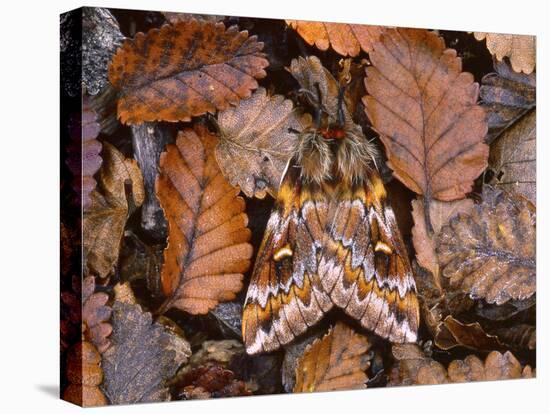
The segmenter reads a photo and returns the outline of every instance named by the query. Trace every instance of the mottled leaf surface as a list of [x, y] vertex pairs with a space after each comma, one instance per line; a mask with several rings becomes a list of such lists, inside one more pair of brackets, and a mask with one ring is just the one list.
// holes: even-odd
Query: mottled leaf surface
[[236, 108], [231, 108], [219, 113], [218, 118], [220, 133], [220, 140], [216, 147], [216, 157], [223, 174], [235, 186], [239, 186], [245, 195], [252, 197], [264, 198], [267, 192], [274, 197], [277, 193], [284, 169], [293, 153], [297, 138], [297, 132], [303, 129], [299, 113], [294, 109], [292, 101], [284, 99], [281, 95], [269, 95], [264, 88], [260, 88], [248, 99], [241, 101]]
[[231, 104], [235, 105], [239, 100], [250, 96], [252, 90], [258, 87], [256, 79], [266, 76], [264, 69], [269, 63], [262, 53], [263, 44], [257, 41], [256, 36], [249, 37], [246, 31], [239, 31], [236, 25], [226, 29], [223, 23], [201, 20], [188, 20], [150, 30], [147, 34], [139, 33], [131, 40], [125, 41], [112, 60], [109, 69], [109, 78], [114, 87], [121, 91], [118, 103], [118, 116], [123, 123], [134, 124], [146, 121], [189, 121], [192, 117], [225, 109]]
[[509, 58], [514, 71], [529, 74], [534, 71], [536, 63], [536, 37], [527, 35], [504, 34], [480, 32], [475, 32], [474, 35], [477, 40], [481, 40], [485, 39], [488, 50], [501, 62], [505, 56]]

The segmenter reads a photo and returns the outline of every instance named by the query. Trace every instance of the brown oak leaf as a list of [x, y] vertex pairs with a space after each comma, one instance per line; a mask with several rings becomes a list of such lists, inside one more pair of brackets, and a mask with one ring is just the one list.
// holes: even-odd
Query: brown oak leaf
[[470, 73], [462, 72], [462, 63], [455, 50], [445, 48], [444, 40], [434, 32], [414, 29], [387, 29], [375, 49], [370, 55], [373, 66], [366, 68], [367, 76], [365, 82], [368, 95], [363, 98], [366, 112], [383, 143], [389, 160], [388, 164], [396, 177], [417, 194], [423, 195], [427, 204], [433, 198], [443, 201], [450, 201], [463, 198], [472, 189], [473, 181], [486, 168], [489, 149], [483, 140], [487, 132], [487, 124], [483, 108], [477, 104], [479, 86]]
[[151, 314], [143, 311], [140, 305], [136, 304], [132, 294], [128, 292], [129, 286], [125, 284], [115, 289], [115, 301], [113, 305], [112, 323], [113, 331], [111, 338], [112, 345], [103, 355], [104, 381], [102, 387], [111, 404], [129, 404], [141, 402], [166, 401], [170, 400], [170, 394], [166, 381], [174, 376], [179, 367], [186, 362], [191, 354], [191, 349], [189, 344], [185, 339], [163, 325], [153, 320]]
[[146, 121], [189, 121], [192, 117], [225, 109], [231, 104], [235, 104], [241, 99], [250, 96], [252, 90], [258, 87], [256, 79], [266, 76], [265, 68], [269, 63], [262, 52], [263, 43], [257, 41], [256, 35], [249, 37], [246, 31], [239, 32], [237, 25], [226, 29], [223, 23], [201, 20], [188, 20], [150, 30], [147, 34], [139, 33], [131, 40], [125, 41], [112, 60], [109, 69], [109, 78], [113, 86], [121, 91], [118, 103], [118, 115], [123, 123], [134, 124]]
[[84, 255], [87, 269], [90, 273], [94, 273], [105, 278], [112, 270], [118, 259], [118, 255], [126, 221], [131, 211], [141, 205], [144, 199], [144, 192], [142, 175], [135, 160], [125, 158], [123, 154], [108, 142], [103, 144], [103, 164], [98, 177], [99, 187], [91, 193], [92, 203], [90, 210], [85, 212], [83, 223]]
[[249, 197], [264, 198], [267, 192], [274, 197], [277, 193], [283, 172], [293, 152], [297, 138], [297, 131], [301, 131], [303, 126], [300, 116], [293, 107], [292, 101], [286, 100], [280, 95], [270, 96], [264, 88], [260, 88], [248, 99], [241, 101], [236, 108], [230, 108], [218, 114], [219, 136], [220, 140], [216, 148], [216, 157], [223, 175], [234, 185], [238, 187]]
[[299, 361], [296, 370], [296, 381], [293, 392], [309, 392], [366, 388], [367, 378], [365, 371], [370, 365], [368, 353], [370, 345], [366, 337], [356, 333], [350, 328], [339, 321], [323, 338], [316, 340], [306, 348], [303, 356]]
[[437, 253], [442, 276], [448, 279], [451, 288], [470, 295], [474, 299], [485, 299], [486, 303], [500, 305], [512, 299], [526, 300], [536, 292], [536, 214], [531, 203], [522, 197], [513, 197], [501, 191], [485, 187], [482, 203], [474, 207], [470, 214], [460, 214], [441, 230], [437, 243]]
[[168, 245], [164, 252], [164, 261], [161, 277], [164, 294], [168, 297], [160, 311], [175, 307], [193, 314], [203, 314], [215, 307], [218, 302], [232, 300], [242, 287], [243, 273], [250, 267], [252, 247], [248, 242], [251, 236], [243, 198], [238, 196], [239, 190], [231, 186], [222, 175], [213, 152], [218, 139], [203, 126], [198, 125], [193, 129], [187, 129], [179, 133], [175, 144], [167, 146], [160, 159], [160, 173], [156, 185], [156, 192], [169, 224]]
[[78, 405], [85, 407], [102, 406], [107, 405], [107, 400], [103, 392], [99, 387], [103, 380], [103, 371], [101, 367], [101, 357], [97, 349], [89, 342], [84, 341], [76, 344], [70, 349], [67, 355], [67, 364], [66, 373], [69, 384], [65, 389], [63, 393], [63, 399]]
[[514, 71], [529, 74], [534, 71], [536, 63], [536, 36], [504, 34], [480, 32], [475, 32], [474, 36], [479, 41], [486, 39], [486, 44], [489, 51], [501, 62], [504, 57], [508, 57]]
[[489, 160], [489, 165], [495, 174], [492, 184], [497, 188], [501, 188], [509, 192], [521, 194], [535, 205], [536, 203], [536, 112], [534, 109], [523, 117], [512, 126], [503, 132], [497, 140], [492, 143]]
[[381, 34], [384, 30], [384, 27], [378, 26], [372, 26], [361, 24], [354, 24], [334, 23], [294, 20], [286, 20], [287, 24], [291, 27], [310, 45], [315, 45], [319, 50], [326, 51], [330, 46], [339, 54], [343, 56], [357, 56], [361, 50], [368, 53], [372, 51]]
[[480, 96], [482, 102], [482, 106], [486, 109], [489, 129], [486, 139], [486, 143], [491, 143], [507, 128], [512, 125], [525, 114], [536, 106], [536, 75], [534, 72], [528, 75], [514, 72], [507, 62], [501, 62], [495, 61], [495, 73], [490, 73], [484, 76], [481, 81]]

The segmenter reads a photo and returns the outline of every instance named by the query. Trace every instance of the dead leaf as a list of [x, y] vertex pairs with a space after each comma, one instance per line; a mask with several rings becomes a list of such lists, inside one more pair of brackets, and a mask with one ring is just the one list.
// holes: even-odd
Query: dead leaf
[[315, 45], [319, 50], [326, 51], [330, 46], [339, 54], [343, 56], [357, 56], [361, 50], [368, 53], [372, 51], [381, 34], [384, 30], [384, 27], [378, 26], [372, 26], [361, 24], [353, 24], [333, 23], [309, 21], [293, 20], [286, 20], [287, 24], [292, 28], [310, 45]]
[[470, 73], [462, 72], [461, 60], [453, 49], [446, 49], [443, 39], [434, 32], [414, 29], [387, 29], [376, 48], [370, 55], [373, 66], [367, 68], [366, 88], [369, 94], [363, 98], [366, 112], [385, 146], [389, 166], [399, 180], [416, 193], [424, 196], [428, 203], [433, 198], [443, 201], [462, 199], [472, 189], [473, 181], [486, 168], [489, 149], [483, 142], [487, 129], [484, 109], [477, 105], [478, 87]]
[[250, 96], [252, 90], [258, 87], [256, 79], [266, 76], [265, 68], [269, 63], [262, 52], [263, 43], [257, 41], [256, 35], [249, 37], [246, 31], [239, 32], [237, 25], [226, 29], [223, 23], [200, 20], [189, 20], [151, 30], [146, 34], [138, 33], [133, 40], [126, 40], [113, 58], [109, 67], [109, 78], [113, 86], [120, 90], [121, 95], [118, 102], [118, 115], [122, 123], [134, 124], [146, 121], [189, 121], [192, 117], [225, 109], [231, 104], [235, 105], [240, 99]]
[[460, 214], [441, 230], [437, 244], [437, 251], [442, 276], [449, 279], [450, 288], [469, 294], [474, 299], [484, 299], [488, 303], [502, 304], [512, 299], [527, 299], [536, 292], [536, 258], [535, 254], [536, 222], [536, 215], [530, 202], [520, 197], [513, 197], [499, 190], [494, 190], [486, 187], [483, 196], [483, 203], [475, 206], [470, 215]]
[[457, 347], [463, 347], [479, 351], [489, 351], [497, 349], [503, 349], [504, 347], [497, 336], [488, 334], [478, 322], [470, 323], [463, 323], [449, 314], [439, 325], [434, 339], [434, 343], [439, 349], [448, 350]]
[[365, 371], [370, 365], [368, 353], [370, 345], [366, 337], [358, 334], [340, 322], [335, 325], [322, 339], [318, 339], [307, 347], [296, 369], [296, 383], [293, 392], [308, 392], [338, 390], [358, 389], [366, 387], [367, 378]]
[[519, 362], [512, 353], [508, 351], [503, 354], [493, 350], [486, 358], [484, 363], [477, 357], [473, 355], [468, 356], [463, 360], [457, 360], [453, 361], [449, 364], [448, 371], [449, 378], [451, 382], [459, 383], [459, 382], [499, 380], [525, 378], [529, 378], [533, 377], [530, 366], [522, 367]]
[[486, 143], [492, 143], [504, 130], [512, 125], [526, 113], [536, 106], [536, 73], [528, 75], [514, 72], [510, 66], [505, 62], [501, 62], [495, 61], [495, 73], [491, 73], [486, 75], [482, 78], [480, 92], [480, 97], [482, 101], [482, 106], [486, 109], [489, 129], [486, 139]]
[[460, 213], [468, 213], [473, 207], [473, 201], [469, 199], [460, 200], [449, 202], [433, 200], [430, 204], [430, 217], [433, 230], [432, 234], [427, 230], [426, 225], [423, 200], [421, 198], [412, 201], [412, 213], [415, 225], [412, 229], [412, 239], [415, 250], [418, 263], [434, 275], [435, 285], [441, 289], [441, 284], [439, 280], [439, 267], [437, 259], [435, 241], [442, 227], [447, 224], [449, 220]]
[[489, 51], [501, 62], [505, 56], [509, 58], [514, 71], [529, 74], [534, 71], [536, 63], [536, 36], [504, 34], [479, 32], [475, 32], [474, 36], [479, 41], [486, 39], [486, 44]]
[[218, 365], [208, 365], [195, 368], [185, 375], [178, 384], [177, 388], [181, 389], [180, 394], [183, 399], [197, 399], [220, 398], [239, 396], [248, 396], [253, 394], [247, 387], [244, 381], [235, 378], [235, 374], [231, 371]]
[[107, 404], [107, 400], [104, 395], [99, 386], [103, 380], [103, 371], [101, 367], [101, 357], [94, 345], [88, 342], [79, 342], [70, 349], [67, 355], [67, 379], [69, 383], [63, 393], [63, 399], [83, 407], [103, 406]]
[[518, 360], [508, 351], [502, 354], [497, 351], [490, 352], [483, 363], [476, 355], [469, 355], [463, 360], [452, 360], [447, 369], [440, 363], [425, 355], [423, 351], [415, 344], [393, 344], [392, 353], [396, 361], [391, 371], [389, 386], [412, 385], [419, 385], [468, 382], [475, 381], [500, 380], [522, 378], [532, 378], [534, 375], [529, 365], [522, 367]]
[[[162, 325], [153, 321], [151, 314], [143, 311], [139, 305], [130, 303], [120, 302], [117, 297], [113, 305], [111, 346], [103, 355], [103, 366], [105, 378], [102, 387], [111, 404], [131, 404], [141, 402], [166, 401], [170, 400], [170, 394], [165, 382], [173, 376], [181, 365], [186, 362], [191, 353], [189, 343], [184, 339]], [[129, 296], [125, 294], [126, 300]]]
[[83, 279], [82, 288], [82, 299], [83, 303], [82, 310], [82, 322], [83, 338], [93, 344], [101, 354], [110, 346], [110, 342], [108, 338], [112, 331], [112, 327], [109, 322], [111, 315], [111, 308], [107, 304], [109, 297], [106, 293], [100, 292], [95, 292], [95, 280], [94, 276], [89, 276]]
[[216, 148], [216, 158], [222, 172], [232, 185], [240, 187], [244, 194], [250, 197], [264, 198], [267, 192], [274, 197], [276, 196], [283, 172], [293, 152], [297, 138], [297, 133], [291, 130], [301, 131], [303, 127], [299, 114], [293, 107], [292, 101], [286, 100], [280, 95], [269, 96], [264, 88], [260, 88], [248, 99], [241, 101], [236, 108], [230, 108], [218, 114], [218, 123], [220, 131], [220, 140]]
[[187, 129], [179, 133], [175, 145], [168, 145], [160, 160], [160, 173], [156, 185], [156, 192], [169, 224], [168, 245], [164, 252], [164, 263], [161, 274], [162, 287], [167, 299], [161, 311], [174, 307], [193, 314], [203, 314], [215, 307], [218, 302], [232, 300], [241, 289], [243, 274], [249, 267], [252, 254], [252, 246], [248, 243], [251, 233], [247, 226], [248, 220], [243, 199], [238, 196], [239, 190], [231, 186], [222, 175], [215, 159], [214, 150], [217, 140], [204, 126], [196, 125], [194, 129]]
[[495, 141], [491, 147], [489, 165], [495, 174], [492, 184], [509, 192], [521, 194], [536, 206], [536, 111], [533, 110], [524, 116], [511, 127], [504, 131], [500, 137]]
[[123, 154], [109, 143], [104, 143], [102, 156], [104, 160], [98, 176], [99, 188], [91, 192], [92, 204], [90, 210], [85, 213], [83, 222], [84, 254], [86, 266], [89, 272], [105, 277], [111, 272], [118, 259], [118, 255], [126, 221], [129, 215], [129, 208], [134, 209], [142, 204], [144, 197], [143, 178], [135, 160], [125, 158]]
[[519, 324], [510, 327], [495, 329], [495, 334], [504, 342], [511, 347], [518, 349], [526, 349], [531, 351], [536, 349], [536, 326], [525, 324]]

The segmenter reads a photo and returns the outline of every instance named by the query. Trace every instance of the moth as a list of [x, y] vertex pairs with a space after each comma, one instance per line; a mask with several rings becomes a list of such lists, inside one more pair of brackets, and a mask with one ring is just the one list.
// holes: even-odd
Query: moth
[[338, 307], [368, 330], [393, 342], [415, 342], [419, 321], [419, 307], [410, 262], [383, 184], [374, 164], [375, 148], [364, 136], [360, 127], [353, 123], [338, 94], [338, 110], [330, 111], [323, 107], [322, 91], [317, 83], [315, 97], [318, 109], [314, 126], [299, 133], [295, 154], [288, 164], [257, 255], [243, 311], [242, 330], [246, 351], [251, 354], [273, 351], [290, 342], [321, 320], [324, 315], [334, 307]]

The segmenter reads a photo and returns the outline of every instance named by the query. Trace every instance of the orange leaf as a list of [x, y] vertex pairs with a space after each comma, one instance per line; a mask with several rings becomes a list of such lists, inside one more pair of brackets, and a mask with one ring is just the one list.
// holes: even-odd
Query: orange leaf
[[396, 177], [417, 194], [424, 195], [428, 201], [434, 198], [445, 201], [461, 199], [472, 189], [473, 181], [487, 166], [488, 146], [482, 142], [488, 130], [483, 108], [477, 104], [479, 87], [470, 73], [462, 72], [462, 64], [454, 49], [446, 49], [443, 39], [433, 32], [413, 29], [387, 29], [376, 48], [370, 55], [373, 65], [367, 69], [366, 87], [369, 94], [363, 98], [367, 114], [384, 144], [389, 160], [388, 164]]
[[534, 71], [536, 63], [536, 36], [491, 33], [479, 32], [475, 32], [474, 35], [477, 40], [481, 40], [486, 39], [487, 49], [496, 57], [498, 61], [502, 61], [504, 57], [508, 57], [514, 71], [529, 74]]
[[365, 371], [370, 365], [369, 359], [367, 355], [370, 345], [366, 337], [355, 333], [352, 329], [340, 322], [321, 339], [316, 340], [306, 348], [304, 355], [300, 360], [296, 369], [296, 383], [293, 392], [306, 392], [340, 390], [364, 388], [367, 378]]
[[358, 24], [328, 23], [324, 22], [305, 21], [294, 20], [287, 20], [287, 24], [298, 32], [299, 35], [310, 45], [315, 45], [319, 50], [326, 51], [331, 46], [339, 54], [343, 56], [357, 56], [362, 50], [368, 53], [372, 51], [374, 43], [378, 40], [384, 28], [379, 26], [373, 26]]
[[193, 314], [203, 314], [215, 307], [218, 302], [232, 300], [241, 289], [243, 273], [249, 268], [253, 248], [248, 242], [251, 235], [248, 224], [244, 200], [238, 196], [239, 190], [231, 186], [222, 175], [215, 158], [214, 151], [217, 140], [203, 125], [180, 132], [175, 145], [168, 145], [160, 160], [160, 173], [156, 185], [156, 192], [169, 224], [168, 245], [164, 252], [164, 263], [161, 273], [163, 291], [168, 298], [163, 308], [175, 307]]
[[113, 58], [109, 67], [109, 80], [121, 93], [118, 103], [118, 115], [123, 123], [134, 124], [146, 121], [189, 121], [191, 117], [226, 108], [231, 104], [236, 104], [240, 99], [250, 96], [252, 90], [258, 87], [256, 79], [266, 76], [264, 69], [269, 63], [262, 52], [263, 43], [257, 41], [256, 36], [249, 37], [246, 31], [239, 32], [236, 26], [226, 29], [223, 23], [200, 20], [189, 20], [151, 30], [146, 34], [138, 33], [133, 40], [127, 40]]

